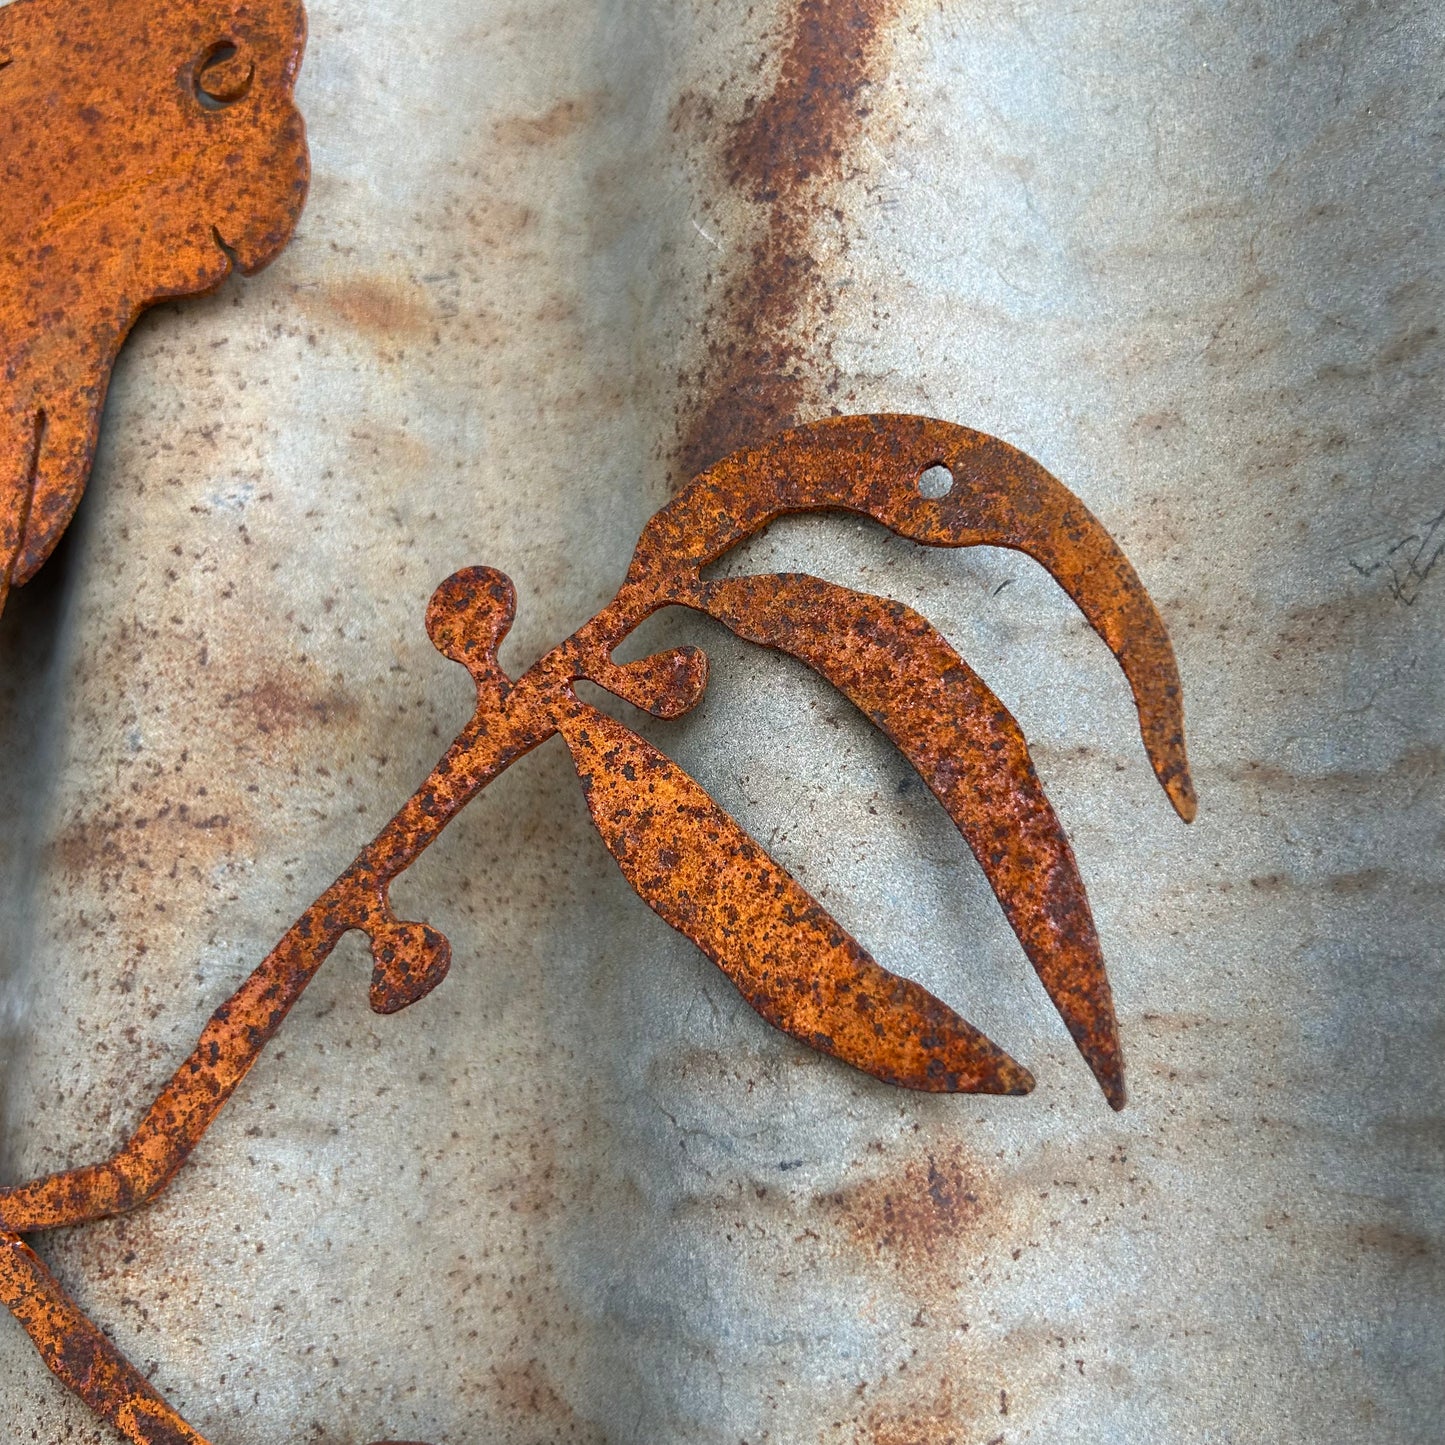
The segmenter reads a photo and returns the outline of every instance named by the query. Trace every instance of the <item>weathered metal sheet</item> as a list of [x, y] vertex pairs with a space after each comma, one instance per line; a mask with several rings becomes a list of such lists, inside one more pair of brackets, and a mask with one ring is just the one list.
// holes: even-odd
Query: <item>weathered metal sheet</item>
[[[1439, 1434], [1439, 297], [1430, 7], [313, 6], [300, 98], [317, 180], [296, 242], [265, 275], [163, 318], [142, 320], [114, 386], [89, 499], [71, 547], [8, 602], [4, 878], [4, 1179], [101, 1156], [121, 1138], [193, 1040], [196, 1019], [375, 831], [473, 701], [415, 627], [440, 578], [480, 560], [516, 579], [519, 619], [502, 651], [520, 670], [597, 611], [646, 519], [692, 471], [704, 417], [743, 433], [699, 443], [728, 450], [775, 425], [828, 413], [893, 409], [946, 415], [1010, 438], [1109, 520], [1173, 632], [1190, 707], [1191, 763], [1207, 804], [1180, 828], [1132, 745], [1127, 691], [1071, 604], [1008, 552], [941, 554], [883, 538], [870, 523], [783, 519], [727, 573], [804, 571], [925, 613], [1017, 718], [1073, 842], [1112, 972], [1131, 1106], [1111, 1114], [947, 818], [908, 767], [807, 669], [705, 624], [659, 616], [644, 654], [703, 644], [713, 661], [708, 699], [688, 719], [627, 719], [676, 759], [850, 931], [1029, 1062], [1040, 1088], [1028, 1101], [899, 1094], [779, 1038], [636, 897], [598, 844], [559, 744], [546, 744], [493, 785], [408, 882], [399, 908], [450, 938], [455, 964], [444, 986], [401, 1014], [368, 1009], [364, 946], [326, 972], [165, 1197], [143, 1213], [37, 1245], [43, 1259], [209, 1438], [1432, 1442]], [[16, 1328], [0, 1336], [0, 1386], [17, 1437], [94, 1439]], [[790, 80], [825, 20], [853, 41], [818, 65], [822, 143], [755, 173], [738, 168], [734, 138], [774, 134], [807, 103]]]

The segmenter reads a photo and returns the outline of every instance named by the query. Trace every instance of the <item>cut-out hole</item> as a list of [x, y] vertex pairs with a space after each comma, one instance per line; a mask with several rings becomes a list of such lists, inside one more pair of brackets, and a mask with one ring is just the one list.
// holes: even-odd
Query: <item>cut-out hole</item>
[[917, 487], [921, 496], [927, 499], [938, 499], [947, 495], [953, 489], [954, 477], [950, 470], [941, 463], [936, 463], [922, 472], [917, 481]]
[[202, 55], [193, 68], [192, 88], [197, 100], [207, 110], [218, 110], [235, 103], [248, 93], [254, 76], [254, 63], [236, 63], [237, 47], [232, 41], [219, 41], [210, 46]]

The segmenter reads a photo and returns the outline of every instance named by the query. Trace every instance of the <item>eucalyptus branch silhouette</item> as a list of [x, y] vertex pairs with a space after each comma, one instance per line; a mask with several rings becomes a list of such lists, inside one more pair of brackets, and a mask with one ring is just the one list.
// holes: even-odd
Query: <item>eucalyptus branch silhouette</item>
[[[604, 609], [514, 680], [501, 669], [497, 651], [516, 614], [513, 584], [493, 568], [471, 567], [445, 580], [430, 599], [425, 624], [436, 648], [468, 669], [476, 685], [476, 711], [421, 786], [217, 1012], [124, 1147], [108, 1160], [0, 1190], [0, 1294], [60, 1379], [138, 1445], [206, 1445], [63, 1292], [20, 1235], [86, 1223], [145, 1205], [174, 1177], [341, 937], [356, 928], [371, 939], [370, 1007], [386, 1015], [415, 1004], [443, 980], [452, 961], [448, 940], [427, 924], [394, 916], [389, 886], [491, 780], [556, 733], [568, 747], [597, 831], [636, 893], [718, 965], [762, 1018], [803, 1043], [893, 1085], [934, 1092], [1028, 1093], [1029, 1072], [930, 992], [884, 968], [673, 761], [621, 722], [578, 699], [574, 684], [584, 679], [664, 720], [695, 707], [708, 684], [705, 654], [682, 646], [622, 665], [612, 655], [644, 620], [665, 606], [684, 606], [712, 616], [742, 638], [795, 656], [832, 683], [897, 745], [958, 826], [1086, 1063], [1115, 1109], [1125, 1102], [1118, 1029], [1100, 945], [1070, 846], [1036, 776], [1022, 732], [1005, 707], [926, 620], [901, 604], [793, 573], [705, 581], [702, 569], [785, 513], [854, 511], [926, 546], [1006, 546], [1033, 556], [1059, 582], [1118, 659], [1136, 699], [1144, 745], [1161, 785], [1184, 820], [1194, 817], [1177, 670], [1165, 627], [1126, 557], [1080, 501], [1030, 458], [994, 437], [926, 417], [865, 415], [805, 425], [716, 463], [646, 524], [621, 589]], [[944, 496], [923, 496], [918, 480], [941, 465], [953, 480]]]

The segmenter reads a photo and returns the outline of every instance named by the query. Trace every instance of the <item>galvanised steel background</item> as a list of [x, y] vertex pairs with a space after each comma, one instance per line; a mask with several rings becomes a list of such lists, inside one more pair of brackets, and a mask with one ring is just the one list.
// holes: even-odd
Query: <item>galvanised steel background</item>
[[[930, 554], [848, 521], [775, 528], [735, 568], [793, 566], [899, 597], [933, 617], [1018, 714], [1081, 860], [1111, 963], [1133, 1088], [1124, 1114], [1106, 1109], [953, 829], [890, 748], [817, 679], [691, 618], [652, 629], [706, 644], [715, 670], [707, 704], [682, 724], [645, 726], [879, 955], [953, 1002], [1040, 1076], [1032, 1099], [920, 1098], [879, 1086], [767, 1030], [714, 968], [635, 899], [595, 836], [556, 742], [501, 778], [398, 889], [398, 908], [449, 933], [457, 961], [443, 989], [395, 1019], [367, 1012], [365, 944], [348, 940], [167, 1196], [135, 1216], [41, 1242], [45, 1259], [197, 1425], [220, 1442], [656, 1442], [661, 1445], [1438, 1441], [1441, 1434], [1442, 566], [1439, 4], [823, 1], [314, 4], [302, 88], [317, 177], [299, 235], [274, 268], [207, 301], [152, 313], [123, 355], [79, 532], [1, 621], [4, 1178], [95, 1158], [118, 1142], [218, 1002], [409, 791], [467, 712], [468, 680], [429, 648], [420, 620], [432, 586], [459, 564], [491, 563], [517, 580], [521, 614], [503, 659], [525, 665], [611, 595], [641, 524], [696, 464], [780, 423], [838, 410], [920, 410], [1001, 434], [1054, 469], [1120, 537], [1171, 624], [1184, 674], [1202, 816], [1184, 829], [1149, 776], [1122, 681], [1103, 648], [1034, 564], [1002, 552]], [[39, 1442], [108, 1440], [6, 1321], [0, 1339], [6, 1438]]]

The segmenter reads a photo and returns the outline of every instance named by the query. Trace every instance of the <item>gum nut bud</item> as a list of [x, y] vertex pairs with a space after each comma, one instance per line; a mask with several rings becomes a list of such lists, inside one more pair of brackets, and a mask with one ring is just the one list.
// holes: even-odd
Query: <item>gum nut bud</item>
[[652, 655], [618, 668], [606, 685], [634, 705], [664, 720], [680, 717], [694, 707], [704, 694], [708, 679], [708, 661], [705, 653], [697, 647], [685, 645]]
[[515, 618], [515, 589], [508, 576], [490, 567], [476, 566], [457, 571], [440, 584], [431, 597], [425, 618], [429, 637], [439, 652], [475, 672], [494, 669], [496, 651]]
[[379, 1014], [392, 1014], [418, 1001], [439, 984], [448, 972], [451, 959], [449, 941], [440, 933], [422, 922], [389, 923], [372, 936], [373, 970], [370, 989], [370, 1007]]

